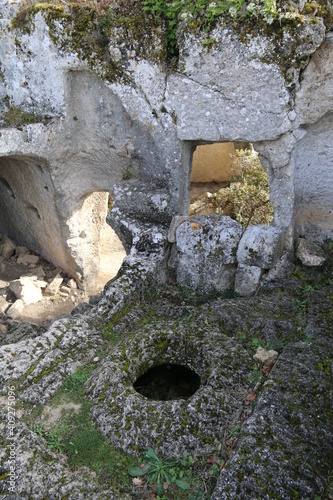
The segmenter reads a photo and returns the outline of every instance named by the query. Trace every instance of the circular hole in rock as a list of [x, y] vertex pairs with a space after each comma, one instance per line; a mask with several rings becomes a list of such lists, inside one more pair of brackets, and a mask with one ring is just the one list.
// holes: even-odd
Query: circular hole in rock
[[136, 391], [147, 398], [153, 400], [160, 400], [164, 401], [171, 400], [188, 398], [194, 394], [200, 387], [200, 377], [192, 370], [183, 365], [171, 364], [162, 364], [150, 368], [141, 376], [136, 380], [133, 386]]

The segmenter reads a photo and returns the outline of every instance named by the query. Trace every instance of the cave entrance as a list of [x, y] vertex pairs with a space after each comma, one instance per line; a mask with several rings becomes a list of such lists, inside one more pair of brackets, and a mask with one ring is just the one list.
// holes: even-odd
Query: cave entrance
[[197, 145], [193, 154], [190, 181], [190, 215], [210, 215], [214, 214], [228, 216], [242, 224], [245, 230], [248, 225], [263, 224], [269, 225], [272, 221], [274, 216], [273, 206], [270, 202], [268, 176], [261, 163], [258, 154], [251, 143], [243, 142], [229, 142], [225, 143], [216, 143]]
[[136, 391], [148, 399], [164, 401], [189, 398], [200, 388], [200, 379], [199, 375], [189, 368], [183, 365], [175, 364], [166, 364], [157, 365], [150, 368], [134, 382], [133, 386]]
[[[105, 221], [112, 198], [108, 192], [100, 191], [89, 193], [78, 200], [69, 192], [67, 199], [59, 199], [55, 191], [47, 163], [39, 158], [13, 156], [0, 158], [0, 299], [1, 313], [0, 324], [3, 328], [13, 320], [40, 324], [61, 315], [69, 313], [78, 304], [90, 300], [102, 291], [107, 281], [116, 275], [126, 254], [124, 249], [117, 235]], [[64, 209], [72, 209], [72, 216], [66, 217], [64, 213]], [[20, 284], [12, 283], [20, 280]]]

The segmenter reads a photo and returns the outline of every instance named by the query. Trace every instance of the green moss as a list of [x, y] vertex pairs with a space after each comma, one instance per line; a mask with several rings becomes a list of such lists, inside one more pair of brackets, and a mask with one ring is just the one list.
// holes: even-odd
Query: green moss
[[47, 20], [49, 22], [56, 20], [60, 20], [70, 16], [66, 13], [63, 5], [59, 5], [48, 3], [37, 3], [30, 7], [21, 9], [17, 14], [12, 20], [11, 23], [13, 28], [18, 29], [24, 32], [30, 32], [33, 23], [33, 19], [35, 15], [39, 12], [41, 12]]
[[[110, 39], [114, 34], [116, 45], [121, 47], [125, 44], [133, 48], [133, 54], [159, 60], [165, 57], [163, 48], [155, 49], [156, 43], [156, 38], [161, 38], [161, 28], [152, 22], [148, 22], [141, 8], [125, 15], [116, 12], [109, 7], [106, 11], [102, 11], [96, 6], [86, 3], [68, 3], [67, 6], [44, 3], [37, 3], [32, 7], [21, 9], [12, 21], [12, 27], [22, 32], [32, 32], [34, 21], [34, 17], [37, 13], [41, 13], [47, 22], [51, 39], [64, 52], [76, 52], [80, 58], [87, 61], [91, 69], [101, 77], [111, 82], [117, 80], [127, 80], [128, 76], [124, 72], [121, 64], [116, 63], [110, 55], [109, 48]], [[63, 29], [58, 29], [60, 24]]]
[[3, 112], [1, 118], [1, 125], [4, 127], [13, 127], [11, 126], [19, 127], [30, 124], [39, 123], [47, 123], [53, 118], [47, 115], [43, 115], [28, 111], [21, 108], [15, 107], [11, 105], [8, 97], [4, 99], [4, 101], [7, 107], [7, 111]]
[[[141, 3], [136, 3], [133, 9], [127, 8], [126, 3], [106, 8], [90, 3], [69, 3], [65, 6], [61, 4], [37, 3], [32, 7], [21, 9], [12, 22], [13, 28], [26, 32], [31, 31], [35, 14], [40, 13], [45, 17], [52, 40], [62, 50], [68, 52], [77, 52], [79, 57], [87, 61], [91, 69], [101, 77], [109, 81], [130, 81], [122, 62], [113, 60], [109, 50], [109, 41], [114, 41], [113, 45], [118, 48], [127, 65], [127, 60], [137, 56], [173, 66], [179, 52], [176, 32], [181, 22], [184, 33], [194, 31], [198, 34], [206, 33], [203, 45], [209, 50], [217, 42], [208, 35], [218, 22], [232, 27], [242, 43], [248, 44], [253, 36], [260, 35], [270, 39], [274, 44], [276, 50], [269, 50], [262, 58], [263, 62], [277, 62], [282, 68], [287, 79], [288, 67], [295, 64], [295, 55], [297, 47], [303, 42], [302, 27], [304, 23], [316, 23], [321, 15], [329, 28], [332, 24], [332, 13], [323, 0], [306, 4], [303, 14], [298, 13], [292, 8], [287, 12], [279, 13], [276, 9], [269, 13], [265, 5], [271, 3], [263, 1], [258, 3], [259, 12], [252, 13], [245, 8], [238, 8], [243, 4], [203, 1], [201, 6], [194, 6], [192, 2], [160, 2], [153, 0], [146, 0]], [[285, 33], [290, 34], [290, 46], [288, 50], [283, 46]], [[299, 59], [296, 63], [300, 68], [303, 62]], [[173, 113], [172, 120], [176, 123], [177, 117]], [[183, 20], [187, 15], [187, 26]], [[124, 46], [129, 50], [124, 53]], [[63, 27], [59, 31], [59, 23]]]

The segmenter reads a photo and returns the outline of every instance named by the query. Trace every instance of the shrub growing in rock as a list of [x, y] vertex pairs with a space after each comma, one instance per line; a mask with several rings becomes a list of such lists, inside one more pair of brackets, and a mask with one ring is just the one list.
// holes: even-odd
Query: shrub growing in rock
[[243, 225], [244, 231], [248, 225], [266, 224], [269, 225], [273, 219], [274, 214], [272, 205], [269, 199], [269, 188], [267, 174], [261, 164], [257, 153], [249, 150], [237, 150], [233, 158], [233, 178], [229, 187], [221, 189], [217, 194], [214, 201], [217, 215], [227, 215]]

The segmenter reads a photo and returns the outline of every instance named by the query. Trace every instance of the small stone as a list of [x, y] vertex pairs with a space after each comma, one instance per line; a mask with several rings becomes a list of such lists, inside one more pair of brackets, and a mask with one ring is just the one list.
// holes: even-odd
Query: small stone
[[17, 246], [15, 250], [15, 253], [16, 255], [27, 254], [29, 253], [29, 251], [26, 247], [22, 246]]
[[8, 260], [14, 253], [16, 246], [14, 242], [9, 238], [5, 236], [0, 244], [0, 256], [1, 254], [3, 260]]
[[52, 276], [57, 276], [57, 275], [62, 273], [63, 271], [64, 270], [60, 267], [58, 267], [52, 271]]
[[0, 334], [2, 335], [7, 333], [7, 326], [4, 324], [0, 324]]
[[43, 280], [36, 279], [35, 281], [34, 279], [34, 283], [41, 288], [46, 288], [48, 286], [48, 282]]
[[3, 296], [0, 296], [0, 313], [5, 314], [6, 310], [8, 309], [10, 305]]
[[75, 289], [77, 288], [77, 285], [74, 279], [70, 279], [67, 284], [70, 288], [74, 290]]
[[45, 277], [45, 273], [41, 265], [37, 267], [34, 267], [33, 271], [30, 271], [26, 274], [29, 276], [37, 280], [43, 280]]
[[8, 287], [10, 283], [2, 280], [0, 280], [0, 289], [2, 288], [6, 288]]
[[297, 250], [296, 254], [297, 258], [301, 261], [303, 265], [310, 267], [315, 267], [323, 265], [326, 260], [322, 250], [318, 245], [309, 241], [304, 238], [299, 238], [297, 245]]
[[39, 260], [39, 256], [35, 255], [27, 254], [20, 254], [17, 259], [17, 263], [19, 264], [26, 265], [33, 264], [37, 264]]
[[261, 365], [266, 366], [272, 366], [275, 362], [278, 356], [278, 352], [273, 350], [271, 350], [267, 351], [267, 350], [261, 347], [259, 347], [256, 353], [253, 357], [254, 361], [255, 361]]
[[98, 356], [96, 357], [94, 357], [92, 361], [94, 362], [92, 363], [97, 363], [100, 359]]
[[22, 299], [25, 304], [32, 304], [38, 302], [42, 299], [42, 295], [40, 287], [29, 277], [21, 277], [20, 279], [12, 281], [9, 288], [15, 295], [18, 299]]
[[67, 295], [69, 295], [71, 293], [71, 289], [69, 287], [65, 286], [61, 286], [60, 291]]
[[16, 319], [21, 313], [24, 308], [24, 304], [23, 300], [19, 299], [14, 302], [14, 303], [7, 311], [7, 316], [11, 317], [12, 319]]
[[61, 285], [63, 281], [63, 278], [59, 275], [61, 274], [57, 274], [46, 288], [45, 290], [45, 294], [48, 295], [56, 295], [59, 291]]

